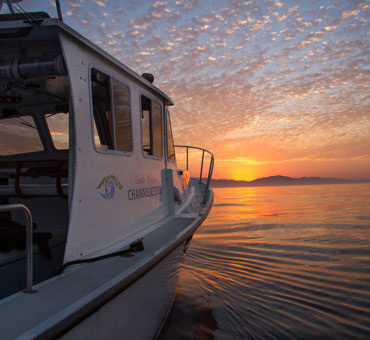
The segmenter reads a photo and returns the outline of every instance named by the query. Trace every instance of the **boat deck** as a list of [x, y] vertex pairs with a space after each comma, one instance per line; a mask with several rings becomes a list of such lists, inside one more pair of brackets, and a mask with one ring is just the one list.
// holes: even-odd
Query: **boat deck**
[[2, 339], [12, 339], [18, 337], [27, 339], [41, 336], [58, 337], [91, 314], [123, 291], [139, 278], [145, 274], [183, 242], [189, 239], [208, 214], [213, 199], [212, 192], [206, 203], [202, 203], [204, 196], [205, 184], [192, 180], [189, 201], [185, 208], [138, 235], [144, 242], [144, 251], [134, 252], [132, 257], [118, 256], [103, 259], [95, 262], [78, 264], [66, 268], [64, 272], [33, 287], [38, 293], [30, 294], [20, 292], [2, 300], [0, 304], [0, 318], [2, 322], [0, 328]]

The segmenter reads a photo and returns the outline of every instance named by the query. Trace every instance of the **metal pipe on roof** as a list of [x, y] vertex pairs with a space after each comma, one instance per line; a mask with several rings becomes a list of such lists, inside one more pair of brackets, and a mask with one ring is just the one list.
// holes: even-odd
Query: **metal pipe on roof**
[[66, 67], [62, 55], [56, 56], [41, 57], [31, 58], [16, 58], [12, 60], [0, 63], [0, 80], [10, 81], [28, 79], [33, 77], [46, 76], [62, 76], [67, 75]]

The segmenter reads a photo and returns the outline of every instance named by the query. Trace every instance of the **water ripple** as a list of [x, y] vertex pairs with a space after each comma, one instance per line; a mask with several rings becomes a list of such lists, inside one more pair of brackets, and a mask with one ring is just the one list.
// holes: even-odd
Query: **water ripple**
[[[331, 207], [322, 207], [323, 199], [317, 207], [321, 211], [300, 209], [306, 216], [307, 222], [302, 223], [302, 214], [295, 214], [295, 221], [289, 207], [279, 212], [265, 212], [264, 207], [258, 216], [279, 219], [276, 223], [261, 223], [255, 220], [243, 220], [243, 218], [225, 220], [226, 213], [225, 209], [229, 209], [228, 215], [233, 217], [237, 209], [249, 209], [249, 205], [259, 200], [256, 194], [251, 200], [239, 198], [238, 202], [220, 200], [213, 209], [210, 218], [194, 237], [182, 270], [178, 299], [195, 303], [199, 310], [201, 305], [208, 310], [208, 321], [203, 320], [201, 315], [196, 316], [193, 309], [187, 316], [179, 303], [172, 313], [172, 325], [161, 335], [160, 339], [290, 339], [370, 339], [370, 233], [369, 216], [370, 186], [365, 193], [359, 186], [354, 191], [350, 185], [335, 189], [331, 187], [332, 193], [323, 191], [323, 187], [318, 189]], [[201, 333], [196, 322], [185, 329], [181, 318], [191, 318], [216, 327], [205, 327]], [[352, 194], [357, 192], [364, 200], [348, 199], [351, 193], [337, 194], [339, 189], [353, 190]], [[279, 201], [279, 197], [263, 193], [261, 200], [266, 204]], [[319, 223], [312, 223], [309, 217], [316, 216], [324, 211], [331, 212]], [[312, 210], [316, 199], [307, 197], [307, 193], [301, 192], [303, 202], [309, 202]], [[333, 212], [343, 215], [341, 223], [333, 223]], [[358, 204], [364, 202], [362, 207], [341, 205], [345, 196], [347, 204]], [[280, 192], [280, 201], [291, 201], [288, 196]], [[290, 215], [286, 220], [281, 220], [285, 215]], [[311, 187], [311, 195], [315, 193]]]

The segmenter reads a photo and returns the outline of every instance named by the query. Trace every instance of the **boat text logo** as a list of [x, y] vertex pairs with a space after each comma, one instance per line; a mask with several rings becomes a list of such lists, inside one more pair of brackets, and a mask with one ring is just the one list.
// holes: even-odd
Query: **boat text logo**
[[114, 175], [110, 175], [105, 177], [104, 177], [99, 184], [96, 189], [100, 190], [100, 195], [107, 200], [113, 198], [115, 194], [116, 188], [116, 187], [121, 190], [123, 187], [118, 180]]

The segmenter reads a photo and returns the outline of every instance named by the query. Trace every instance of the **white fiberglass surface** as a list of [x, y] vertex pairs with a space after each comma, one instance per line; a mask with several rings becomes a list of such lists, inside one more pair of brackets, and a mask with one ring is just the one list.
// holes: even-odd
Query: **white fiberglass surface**
[[[141, 149], [140, 94], [146, 92], [122, 72], [98, 55], [88, 51], [82, 51], [74, 42], [66, 36], [61, 39], [62, 48], [66, 50], [65, 57], [70, 73], [72, 93], [74, 100], [75, 117], [76, 167], [72, 208], [64, 262], [96, 254], [124, 240], [143, 229], [165, 218], [169, 214], [168, 207], [163, 187], [162, 171], [165, 167], [164, 157], [160, 160], [144, 157]], [[128, 86], [130, 92], [131, 100], [133, 143], [133, 152], [129, 154], [118, 153], [114, 150], [97, 150], [93, 141], [93, 104], [91, 100], [91, 90], [89, 82], [81, 83], [81, 79], [91, 79], [91, 69], [101, 70], [107, 75]], [[161, 101], [150, 94], [145, 93], [146, 97], [151, 97], [153, 101]]]

